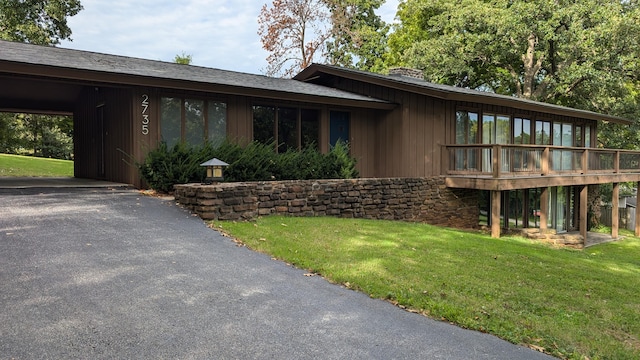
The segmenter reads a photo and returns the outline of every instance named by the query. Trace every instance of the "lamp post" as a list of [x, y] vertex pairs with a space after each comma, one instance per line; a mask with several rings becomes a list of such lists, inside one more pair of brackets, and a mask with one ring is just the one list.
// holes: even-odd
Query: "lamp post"
[[216, 158], [213, 158], [199, 165], [206, 167], [206, 173], [205, 184], [209, 185], [215, 182], [219, 182], [223, 180], [223, 168], [230, 165]]

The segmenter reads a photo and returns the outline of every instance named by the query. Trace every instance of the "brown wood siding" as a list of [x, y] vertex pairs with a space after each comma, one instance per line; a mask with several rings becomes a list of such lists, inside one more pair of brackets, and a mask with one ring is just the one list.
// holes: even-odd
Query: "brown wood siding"
[[[351, 112], [350, 141], [351, 150], [351, 155], [357, 159], [357, 163], [356, 167], [359, 171], [360, 177], [375, 177], [376, 160], [375, 151], [376, 144], [375, 139], [375, 124], [376, 120], [374, 116], [374, 111], [370, 110], [357, 110]], [[327, 140], [329, 127], [327, 125]]]
[[92, 88], [87, 87], [83, 89], [79, 99], [73, 116], [74, 124], [74, 176], [80, 178], [94, 178], [97, 173], [96, 162], [91, 160], [95, 157], [93, 153], [94, 146], [91, 145], [95, 142], [95, 137], [92, 131], [93, 127], [92, 125], [96, 120], [95, 107], [96, 109], [97, 99]]
[[[375, 128], [373, 136], [359, 140], [373, 142], [375, 163], [373, 172], [363, 172], [362, 176], [389, 177], [397, 177], [436, 176], [441, 174], [443, 157], [442, 144], [455, 144], [455, 114], [458, 109], [473, 109], [481, 113], [491, 113], [509, 115], [513, 117], [526, 117], [533, 121], [544, 120], [555, 122], [569, 122], [575, 124], [587, 124], [591, 126], [593, 139], [595, 139], [596, 121], [566, 116], [519, 109], [503, 106], [461, 101], [444, 100], [425, 95], [363, 82], [357, 80], [333, 77], [327, 80], [331, 86], [347, 91], [386, 100], [398, 104], [398, 108], [390, 111], [377, 111], [371, 126]], [[353, 131], [368, 131], [363, 128], [357, 130]], [[354, 137], [361, 136], [355, 133]]]
[[139, 130], [139, 127], [135, 126], [132, 121], [132, 90], [126, 89], [107, 88], [100, 91], [104, 93], [104, 146], [105, 168], [105, 180], [133, 184], [137, 176], [137, 170], [131, 160], [131, 156], [134, 156], [132, 132]]
[[[131, 103], [131, 91], [127, 89], [86, 87], [82, 93], [74, 114], [74, 152], [75, 156], [74, 173], [76, 177], [105, 180], [130, 184], [134, 184], [137, 177], [137, 172], [133, 166], [130, 156], [134, 155], [132, 144]], [[103, 117], [101, 123], [98, 115], [100, 111]]]
[[[160, 98], [156, 89], [150, 88], [136, 88], [132, 93], [131, 104], [132, 102], [132, 112], [131, 132], [132, 136], [131, 151], [131, 155], [134, 161], [143, 162], [149, 150], [157, 148], [160, 137]], [[131, 182], [130, 183], [137, 187], [146, 187], [146, 185], [140, 177], [137, 169], [131, 169], [129, 176]]]
[[230, 140], [235, 141], [241, 144], [247, 144], [253, 140], [253, 128], [252, 123], [253, 119], [251, 99], [246, 97], [236, 96], [229, 96], [227, 103], [227, 136]]

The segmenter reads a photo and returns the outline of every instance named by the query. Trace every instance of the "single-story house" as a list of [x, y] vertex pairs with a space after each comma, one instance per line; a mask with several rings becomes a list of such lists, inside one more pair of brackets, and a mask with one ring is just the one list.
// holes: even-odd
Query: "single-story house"
[[501, 229], [513, 227], [549, 227], [559, 231], [579, 230], [586, 235], [590, 184], [614, 183], [614, 202], [619, 182], [640, 181], [640, 152], [595, 148], [598, 121], [631, 124], [629, 119], [483, 92], [425, 82], [410, 69], [401, 69], [387, 76], [333, 66], [313, 64], [289, 80], [223, 70], [37, 45], [0, 41], [0, 111], [54, 113], [74, 115], [75, 176], [129, 183], [139, 187], [144, 184], [129, 158], [139, 161], [161, 141], [199, 143], [227, 138], [243, 143], [276, 139], [279, 151], [315, 143], [323, 153], [340, 139], [348, 141], [362, 177], [431, 177], [444, 178], [447, 189], [473, 189], [478, 191], [480, 221], [491, 227], [493, 236], [499, 236]]

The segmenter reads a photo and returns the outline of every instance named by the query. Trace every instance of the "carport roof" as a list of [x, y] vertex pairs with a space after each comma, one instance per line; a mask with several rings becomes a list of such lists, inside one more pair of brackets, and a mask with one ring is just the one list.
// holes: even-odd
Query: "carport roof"
[[259, 75], [159, 61], [98, 53], [0, 40], [0, 74], [22, 75], [105, 83], [117, 85], [129, 85], [152, 86], [174, 89], [212, 91], [242, 95], [269, 97], [277, 98], [302, 97], [308, 101], [312, 98], [331, 99], [365, 107], [382, 108], [391, 108], [396, 106], [389, 102], [328, 87], [290, 79], [275, 78]]

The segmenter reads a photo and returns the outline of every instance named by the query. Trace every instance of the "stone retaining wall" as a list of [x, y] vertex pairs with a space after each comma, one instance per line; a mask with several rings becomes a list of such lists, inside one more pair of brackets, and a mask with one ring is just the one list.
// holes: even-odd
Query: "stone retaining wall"
[[174, 194], [177, 202], [194, 212], [204, 219], [233, 220], [249, 220], [257, 217], [275, 214], [293, 216], [332, 216], [352, 218], [383, 219], [424, 222], [436, 225], [463, 228], [477, 228], [479, 212], [478, 203], [478, 192], [473, 190], [446, 188], [443, 178], [396, 178], [374, 179], [281, 181], [232, 183], [223, 183], [211, 185], [195, 184], [176, 185]]

